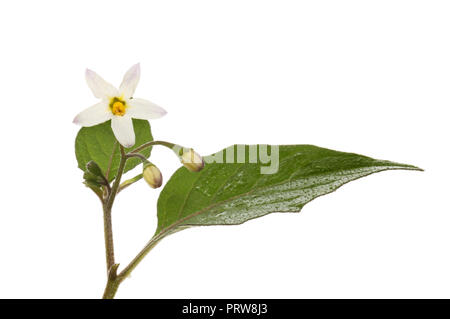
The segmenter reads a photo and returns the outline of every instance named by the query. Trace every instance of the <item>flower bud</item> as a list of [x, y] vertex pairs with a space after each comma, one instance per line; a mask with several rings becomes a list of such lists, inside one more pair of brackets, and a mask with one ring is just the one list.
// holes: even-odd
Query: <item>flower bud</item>
[[153, 164], [149, 162], [145, 163], [144, 162], [143, 173], [143, 177], [150, 187], [155, 188], [159, 188], [162, 184], [162, 175], [159, 169]]
[[197, 172], [201, 170], [204, 166], [204, 162], [202, 157], [192, 149], [188, 149], [190, 150], [183, 150], [183, 152], [180, 157], [181, 163], [189, 170], [193, 172]]

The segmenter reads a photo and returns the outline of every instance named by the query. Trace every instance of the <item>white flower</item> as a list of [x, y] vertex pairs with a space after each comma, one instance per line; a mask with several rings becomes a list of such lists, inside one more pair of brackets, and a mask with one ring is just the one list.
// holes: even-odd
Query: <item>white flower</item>
[[159, 118], [165, 115], [166, 111], [157, 105], [147, 100], [136, 98], [132, 98], [140, 77], [140, 65], [136, 64], [127, 71], [119, 88], [117, 89], [94, 72], [88, 69], [86, 71], [86, 80], [95, 97], [102, 99], [100, 102], [84, 110], [75, 117], [73, 123], [88, 127], [93, 126], [111, 120], [111, 125], [113, 133], [120, 144], [127, 148], [135, 145], [135, 135], [132, 120], [132, 118], [146, 120]]

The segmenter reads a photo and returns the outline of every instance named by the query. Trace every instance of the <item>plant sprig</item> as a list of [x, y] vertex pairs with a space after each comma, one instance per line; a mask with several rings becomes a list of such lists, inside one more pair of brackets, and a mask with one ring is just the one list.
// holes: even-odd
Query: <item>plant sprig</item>
[[[140, 76], [140, 65], [135, 65], [126, 74], [118, 90], [90, 70], [86, 71], [86, 79], [95, 96], [101, 98], [101, 102], [78, 114], [74, 122], [83, 126], [76, 137], [75, 150], [79, 168], [84, 171], [84, 184], [92, 190], [101, 201], [103, 210], [107, 282], [102, 298], [113, 298], [121, 284], [158, 242], [169, 235], [189, 227], [217, 225], [235, 225], [276, 212], [298, 212], [313, 199], [332, 192], [349, 182], [374, 173], [389, 170], [422, 170], [415, 166], [374, 159], [357, 154], [340, 152], [310, 145], [233, 145], [221, 151], [203, 158], [192, 149], [164, 141], [154, 141], [147, 119], [154, 119], [164, 115], [166, 111], [151, 102], [132, 97]], [[183, 166], [174, 173], [161, 191], [157, 205], [158, 224], [155, 233], [137, 255], [119, 272], [119, 263], [115, 261], [111, 213], [116, 197], [120, 192], [144, 179], [152, 189], [162, 186], [162, 174], [155, 164], [149, 161], [153, 146], [158, 145], [171, 149]], [[122, 182], [123, 174], [142, 164], [142, 172]]]

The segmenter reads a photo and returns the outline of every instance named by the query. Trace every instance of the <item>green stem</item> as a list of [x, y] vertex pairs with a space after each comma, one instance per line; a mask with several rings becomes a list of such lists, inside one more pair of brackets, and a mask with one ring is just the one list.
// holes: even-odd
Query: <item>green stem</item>
[[108, 279], [103, 296], [104, 299], [113, 299], [122, 281], [130, 275], [131, 273], [143, 259], [160, 240], [165, 237], [166, 234], [159, 234], [153, 237], [129, 264], [118, 275], [117, 272], [118, 264], [115, 264], [112, 230], [111, 214], [111, 210], [116, 194], [121, 190], [142, 178], [142, 174], [139, 175], [127, 181], [120, 185], [120, 180], [124, 170], [126, 160], [131, 157], [138, 157], [144, 161], [148, 160], [144, 156], [137, 153], [153, 145], [161, 145], [174, 150], [175, 147], [181, 147], [172, 143], [161, 141], [154, 141], [143, 144], [127, 154], [126, 155], [123, 148], [120, 144], [121, 158], [116, 177], [113, 185], [110, 191], [104, 207], [105, 241], [108, 275]]
[[113, 237], [112, 224], [111, 211], [114, 200], [119, 188], [120, 184], [121, 176], [122, 176], [127, 158], [126, 158], [124, 150], [122, 146], [120, 146], [121, 156], [119, 166], [115, 180], [108, 197], [103, 207], [104, 225], [105, 248], [106, 254], [106, 264], [107, 268], [108, 280], [107, 286], [111, 286], [115, 280], [116, 275], [112, 276], [112, 271], [116, 272], [117, 268], [115, 262]]
[[104, 226], [105, 250], [106, 254], [106, 265], [107, 271], [108, 273], [111, 267], [115, 263], [114, 250], [113, 235], [112, 230], [112, 226], [111, 211], [107, 211], [105, 206], [103, 210]]
[[103, 299], [114, 299], [114, 297], [120, 285], [121, 281], [115, 280], [108, 280], [105, 290], [104, 289]]
[[131, 273], [144, 258], [156, 245], [165, 235], [161, 235], [154, 236], [129, 264], [126, 268], [125, 268], [117, 275], [116, 271], [119, 265], [117, 264], [113, 265], [109, 273], [107, 285], [106, 285], [103, 296], [103, 299], [113, 299], [120, 285]]
[[161, 233], [150, 239], [150, 240], [131, 262], [118, 274], [116, 274], [118, 264], [113, 265], [110, 271], [107, 284], [104, 291], [103, 299], [113, 299], [120, 285], [131, 273], [139, 264], [154, 247], [169, 233], [160, 234]]
[[160, 240], [164, 238], [164, 234], [162, 237], [158, 235], [153, 237], [129, 264], [129, 265], [122, 270], [118, 276], [118, 278], [122, 281], [130, 275], [131, 273], [144, 258], [156, 245]]
[[124, 189], [129, 186], [143, 178], [143, 174], [141, 173], [132, 178], [127, 180], [122, 183], [121, 184], [119, 188], [118, 193], [119, 193]]
[[127, 154], [131, 154], [139, 152], [151, 146], [156, 145], [161, 145], [169, 148], [172, 149], [176, 146], [175, 144], [163, 141], [152, 141], [143, 144], [130, 152]]
[[104, 291], [103, 298], [104, 299], [113, 299], [122, 280], [118, 280], [117, 275], [117, 269], [119, 265], [120, 264], [114, 264], [111, 268], [108, 273], [108, 279], [106, 287]]
[[140, 159], [143, 163], [147, 161], [147, 158], [143, 155], [139, 153], [129, 153], [125, 155], [127, 156], [125, 157], [130, 158], [135, 157]]
[[112, 189], [111, 188], [111, 193], [106, 204], [106, 206], [107, 210], [111, 211], [112, 206], [114, 202], [118, 189], [120, 185], [120, 181], [124, 170], [127, 159], [126, 155], [124, 151], [124, 149], [120, 144], [121, 157], [120, 161], [119, 166]]

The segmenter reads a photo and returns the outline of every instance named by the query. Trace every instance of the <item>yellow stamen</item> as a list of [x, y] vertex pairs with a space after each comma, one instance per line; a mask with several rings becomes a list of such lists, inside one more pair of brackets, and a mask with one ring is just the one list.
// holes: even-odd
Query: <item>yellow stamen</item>
[[124, 103], [120, 101], [116, 101], [112, 104], [111, 109], [112, 113], [115, 115], [123, 116], [125, 113], [126, 107]]

